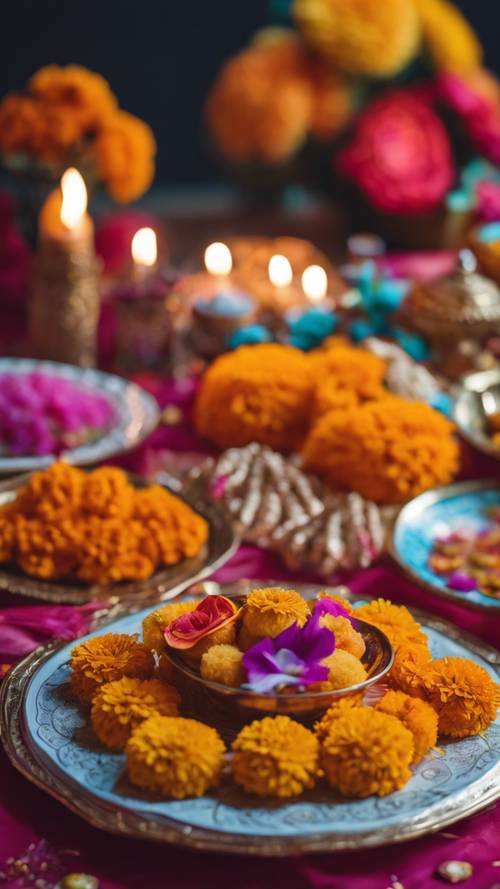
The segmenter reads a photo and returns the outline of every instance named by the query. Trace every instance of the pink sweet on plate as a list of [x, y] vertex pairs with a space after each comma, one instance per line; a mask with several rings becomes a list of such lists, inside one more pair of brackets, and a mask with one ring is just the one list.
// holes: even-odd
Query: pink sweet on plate
[[191, 648], [203, 638], [230, 622], [236, 619], [239, 609], [230, 599], [220, 595], [207, 597], [197, 605], [194, 610], [178, 617], [165, 628], [164, 634], [167, 644], [172, 648], [185, 650]]

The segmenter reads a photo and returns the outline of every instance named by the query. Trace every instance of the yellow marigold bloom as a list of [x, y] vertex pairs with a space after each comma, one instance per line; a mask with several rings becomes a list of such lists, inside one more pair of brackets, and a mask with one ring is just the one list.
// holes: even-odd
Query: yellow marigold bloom
[[424, 686], [424, 674], [430, 665], [432, 660], [428, 645], [406, 643], [402, 642], [397, 649], [393, 664], [387, 678], [392, 687], [407, 694], [421, 698], [425, 697]]
[[345, 797], [364, 798], [372, 795], [385, 796], [403, 787], [411, 776], [410, 765], [413, 758], [414, 747], [412, 733], [397, 718], [366, 707], [353, 707], [342, 712], [332, 723], [328, 732], [321, 745], [321, 763], [328, 783]]
[[316, 736], [321, 744], [328, 735], [334, 722], [348, 710], [359, 707], [363, 707], [363, 702], [364, 692], [359, 692], [354, 694], [343, 697], [338, 700], [333, 702], [323, 715], [320, 720], [315, 723], [314, 730]]
[[10, 520], [14, 537], [12, 549], [12, 554], [20, 568], [28, 575], [46, 579], [58, 579], [66, 577], [76, 571], [78, 537], [70, 522], [62, 520], [57, 524], [49, 525], [37, 518], [27, 518], [21, 514], [13, 516]]
[[420, 20], [424, 43], [432, 61], [437, 68], [462, 72], [477, 68], [482, 64], [483, 52], [479, 39], [469, 23], [455, 4], [444, 0], [414, 0]]
[[155, 166], [156, 143], [151, 129], [145, 122], [124, 111], [115, 111], [98, 130], [95, 142], [95, 154], [99, 172], [112, 197], [119, 202], [127, 203], [140, 197], [150, 186], [154, 178]]
[[47, 107], [34, 96], [10, 94], [0, 104], [0, 151], [6, 154], [19, 154], [48, 163], [59, 161], [62, 155], [82, 138], [82, 125], [80, 121], [60, 107]]
[[318, 52], [327, 62], [348, 73], [373, 77], [391, 77], [398, 73], [416, 55], [419, 39], [418, 17], [412, 0], [312, 0], [294, 0], [293, 13], [304, 39], [311, 49]]
[[235, 782], [242, 787], [246, 792], [260, 796], [274, 796], [282, 798], [298, 796], [304, 789], [314, 787], [318, 755], [318, 741], [308, 729], [286, 716], [283, 715], [256, 720], [241, 730], [232, 746], [233, 756], [231, 763], [232, 774]]
[[349, 619], [341, 616], [336, 617], [327, 613], [320, 617], [320, 626], [325, 627], [334, 633], [336, 642], [336, 650], [339, 649], [349, 653], [359, 660], [363, 655], [365, 651], [365, 643], [361, 634], [354, 628]]
[[319, 59], [314, 62], [310, 62], [310, 69], [312, 88], [312, 101], [311, 118], [309, 124], [309, 130], [312, 136], [320, 142], [332, 139], [347, 123], [354, 111], [352, 94], [347, 82], [341, 74], [328, 65], [323, 64]]
[[225, 747], [216, 730], [195, 720], [154, 715], [140, 724], [133, 732], [126, 746], [126, 768], [131, 783], [142, 789], [160, 796], [177, 799], [202, 796], [208, 790], [218, 784], [222, 770]]
[[343, 384], [335, 377], [328, 376], [317, 384], [314, 396], [313, 414], [315, 419], [320, 417], [332, 411], [346, 412], [359, 407], [365, 403], [393, 397], [389, 391], [380, 386], [368, 384], [360, 391]]
[[28, 90], [47, 106], [60, 108], [68, 116], [72, 116], [81, 122], [82, 131], [93, 129], [108, 118], [116, 109], [117, 101], [106, 80], [102, 76], [79, 65], [69, 65], [64, 67], [49, 65], [36, 72], [28, 82]]
[[336, 594], [328, 593], [324, 591], [320, 591], [317, 597], [318, 600], [325, 599], [329, 599], [343, 606], [349, 614], [354, 615], [354, 609], [351, 603], [348, 599], [341, 595]]
[[293, 347], [277, 344], [262, 344], [238, 349], [220, 356], [205, 373], [195, 406], [194, 418], [198, 433], [221, 448], [239, 447], [255, 441], [277, 449], [291, 450], [302, 440], [308, 425], [313, 384], [309, 364], [303, 353]]
[[314, 424], [304, 444], [303, 453], [306, 468], [325, 476], [331, 484], [354, 490], [368, 499], [381, 503], [402, 503], [432, 487], [450, 482], [459, 468], [459, 455], [458, 444], [452, 436], [453, 425], [443, 416], [424, 403], [408, 401], [395, 397], [370, 402], [349, 411], [330, 411]]
[[260, 640], [269, 637], [273, 638], [295, 622], [302, 627], [310, 615], [308, 604], [296, 590], [276, 588], [253, 589], [249, 594], [242, 612], [242, 626], [240, 631], [239, 642], [242, 648], [246, 649]]
[[104, 684], [126, 677], [141, 679], [146, 679], [151, 676], [154, 666], [153, 656], [144, 644], [137, 642], [133, 635], [108, 633], [78, 644], [72, 651], [70, 660], [71, 676], [70, 681], [73, 694], [79, 699], [89, 703], [98, 689]]
[[355, 391], [362, 395], [365, 390], [381, 386], [385, 375], [386, 363], [381, 358], [362, 348], [356, 348], [333, 337], [331, 343], [323, 348], [311, 351], [307, 357], [313, 371], [315, 380], [327, 378], [336, 380], [337, 384]]
[[165, 627], [178, 617], [193, 610], [194, 602], [176, 602], [174, 601], [157, 609], [145, 617], [142, 623], [142, 635], [145, 645], [151, 650], [161, 654], [166, 648], [164, 633]]
[[208, 680], [232, 687], [239, 687], [244, 681], [244, 673], [242, 664], [243, 652], [233, 645], [227, 644], [216, 644], [209, 648], [203, 655], [201, 659], [200, 671], [203, 678]]
[[125, 677], [101, 686], [92, 699], [91, 718], [92, 727], [99, 740], [109, 749], [123, 750], [134, 728], [150, 716], [157, 714], [164, 716], [177, 716], [180, 697], [176, 689], [156, 678], [143, 680]]
[[438, 715], [431, 705], [417, 698], [412, 697], [399, 691], [388, 691], [377, 704], [375, 710], [394, 716], [399, 719], [412, 734], [414, 743], [413, 764], [420, 762], [427, 753], [436, 745], [438, 733]]
[[430, 703], [438, 713], [440, 734], [458, 738], [479, 734], [484, 731], [495, 718], [500, 702], [500, 687], [482, 667], [472, 661], [458, 657], [445, 657], [432, 662], [424, 677], [424, 684], [427, 697]]
[[174, 564], [183, 559], [198, 555], [208, 538], [208, 523], [197, 513], [192, 510], [188, 505], [159, 485], [150, 485], [149, 487], [135, 492], [133, 517], [141, 524], [140, 541], [141, 551], [155, 563]]
[[20, 490], [15, 502], [16, 510], [22, 513], [26, 516], [39, 518], [47, 522], [55, 522], [68, 517], [73, 510], [81, 507], [87, 476], [84, 471], [58, 460], [47, 469], [32, 473], [25, 484]]
[[243, 162], [254, 160], [278, 164], [295, 152], [306, 138], [312, 107], [312, 89], [307, 74], [306, 58], [298, 41], [289, 37], [250, 46], [228, 61], [222, 69], [209, 97], [206, 108], [208, 126], [221, 151], [232, 161]]
[[355, 609], [356, 617], [379, 628], [388, 638], [393, 648], [397, 650], [401, 646], [418, 646], [428, 648], [428, 640], [423, 630], [405, 606], [398, 606], [387, 600], [379, 598], [372, 601]]
[[366, 671], [360, 660], [354, 655], [348, 651], [340, 648], [336, 648], [333, 654], [323, 660], [321, 663], [329, 668], [328, 682], [331, 688], [336, 689], [345, 689], [363, 682], [367, 677]]
[[122, 470], [114, 467], [106, 466], [94, 470], [85, 480], [85, 509], [94, 515], [108, 518], [119, 517], [123, 519], [127, 518], [132, 514], [136, 494], [132, 485], [128, 482], [127, 477]]

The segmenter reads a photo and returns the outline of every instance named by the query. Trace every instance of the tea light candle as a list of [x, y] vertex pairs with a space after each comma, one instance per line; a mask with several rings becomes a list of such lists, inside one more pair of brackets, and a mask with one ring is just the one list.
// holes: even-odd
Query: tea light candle
[[283, 309], [292, 305], [294, 301], [294, 293], [291, 287], [293, 279], [293, 270], [290, 262], [284, 255], [276, 254], [269, 259], [268, 270], [269, 279], [274, 288], [275, 299], [276, 307]]
[[324, 269], [318, 265], [313, 265], [306, 267], [301, 278], [302, 288], [307, 298], [312, 305], [316, 305], [324, 301], [326, 297], [328, 289], [328, 278]]
[[75, 168], [69, 168], [62, 177], [60, 189], [53, 191], [46, 200], [39, 217], [39, 242], [35, 261], [32, 291], [29, 307], [29, 330], [34, 353], [38, 357], [92, 367], [96, 359], [96, 335], [100, 301], [98, 267], [94, 246], [93, 224], [87, 212], [87, 191], [82, 177]]

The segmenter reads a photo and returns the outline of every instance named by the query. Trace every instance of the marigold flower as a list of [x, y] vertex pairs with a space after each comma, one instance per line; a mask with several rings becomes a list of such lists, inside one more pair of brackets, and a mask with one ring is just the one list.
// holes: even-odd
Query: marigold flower
[[438, 715], [431, 705], [424, 701], [410, 696], [398, 691], [388, 691], [375, 707], [377, 711], [394, 716], [399, 719], [412, 734], [414, 743], [413, 764], [420, 762], [427, 753], [436, 745], [438, 733]]
[[70, 660], [71, 676], [70, 681], [73, 694], [79, 699], [85, 702], [90, 702], [95, 694], [103, 684], [126, 677], [140, 679], [146, 679], [151, 676], [154, 666], [153, 656], [143, 643], [139, 643], [133, 635], [108, 633], [90, 639], [77, 645], [72, 651]]
[[425, 46], [434, 65], [441, 69], [464, 71], [475, 69], [481, 65], [483, 53], [480, 42], [472, 27], [455, 4], [444, 0], [414, 0], [420, 21]]
[[253, 589], [249, 594], [242, 612], [242, 624], [239, 637], [239, 643], [244, 650], [248, 648], [260, 640], [267, 638], [274, 638], [290, 626], [295, 623], [302, 627], [310, 615], [309, 606], [296, 590], [276, 588]]
[[105, 120], [117, 108], [117, 101], [106, 80], [102, 76], [79, 65], [69, 65], [64, 67], [49, 65], [36, 72], [28, 82], [28, 89], [48, 106], [58, 108], [67, 116], [73, 117], [81, 122], [81, 132], [93, 129]]
[[263, 344], [249, 347], [241, 347], [216, 359], [204, 376], [195, 406], [194, 418], [198, 433], [221, 448], [240, 447], [254, 441], [282, 450], [292, 450], [303, 438], [308, 423], [313, 384], [308, 361], [302, 352], [292, 347], [276, 344]]
[[354, 615], [354, 609], [351, 603], [348, 599], [343, 596], [338, 594], [328, 593], [322, 590], [318, 594], [316, 601], [320, 601], [323, 599], [327, 599], [332, 601], [342, 606], [350, 615]]
[[346, 689], [354, 685], [361, 683], [366, 680], [367, 674], [365, 669], [359, 658], [347, 650], [337, 647], [333, 654], [323, 660], [322, 664], [328, 667], [329, 671], [328, 680], [329, 686], [334, 689]]
[[319, 620], [320, 627], [325, 627], [333, 632], [335, 636], [336, 649], [340, 649], [349, 653], [359, 660], [365, 652], [365, 643], [363, 637], [353, 626], [350, 620], [342, 616], [334, 616], [330, 614], [323, 614]]
[[200, 667], [200, 672], [202, 677], [207, 680], [220, 683], [230, 687], [239, 687], [244, 681], [244, 673], [242, 664], [243, 656], [243, 652], [234, 645], [226, 644], [217, 644], [209, 648], [202, 656]]
[[120, 203], [127, 203], [140, 197], [150, 186], [153, 180], [155, 168], [154, 159], [156, 152], [156, 143], [151, 129], [145, 122], [124, 111], [115, 111], [98, 130], [95, 142], [95, 153], [98, 170], [112, 197]]
[[[395, 689], [416, 697], [425, 698], [423, 679], [425, 672], [430, 665], [432, 658], [427, 644], [407, 644], [403, 641], [398, 645], [393, 664], [387, 677], [388, 681]], [[391, 635], [395, 638], [394, 631], [390, 628]], [[403, 637], [398, 635], [398, 639]]]
[[459, 461], [458, 445], [451, 435], [453, 426], [447, 419], [426, 404], [393, 397], [384, 400], [368, 403], [345, 413], [333, 411], [323, 416], [314, 424], [304, 445], [303, 454], [306, 468], [325, 476], [331, 484], [355, 490], [367, 499], [380, 503], [401, 503], [434, 486], [449, 483], [458, 469]]
[[174, 601], [157, 609], [146, 616], [142, 623], [142, 635], [144, 643], [149, 649], [159, 654], [165, 651], [166, 645], [164, 634], [165, 627], [178, 617], [193, 610], [193, 602], [178, 602]]
[[305, 789], [314, 787], [318, 753], [318, 741], [308, 729], [286, 716], [283, 715], [256, 720], [241, 730], [232, 746], [233, 755], [231, 763], [232, 774], [235, 782], [242, 787], [246, 792], [260, 796], [274, 796], [282, 798], [297, 796]]
[[363, 798], [373, 795], [384, 796], [403, 787], [411, 776], [410, 766], [414, 752], [413, 736], [400, 720], [367, 707], [352, 707], [344, 710], [333, 720], [326, 736], [322, 741], [320, 760], [328, 783], [346, 797]]
[[483, 668], [474, 662], [461, 657], [445, 657], [433, 661], [424, 675], [424, 686], [427, 698], [438, 714], [440, 734], [458, 738], [479, 734], [484, 731], [495, 718], [500, 702], [500, 687]]
[[452, 184], [455, 176], [452, 151], [447, 130], [427, 99], [409, 90], [400, 89], [387, 92], [371, 103], [357, 118], [352, 141], [336, 155], [335, 164], [340, 174], [350, 178], [371, 204], [383, 212], [406, 215], [423, 213], [434, 210], [442, 201]]
[[68, 516], [72, 510], [79, 509], [82, 502], [84, 487], [87, 477], [84, 471], [61, 461], [57, 461], [48, 469], [35, 472], [30, 475], [25, 485], [21, 487], [16, 499], [14, 512], [20, 512], [28, 517], [36, 517], [47, 522], [56, 522]]
[[316, 736], [321, 744], [328, 735], [333, 724], [336, 720], [348, 710], [354, 708], [363, 707], [363, 702], [364, 692], [357, 692], [333, 702], [318, 721], [314, 724], [314, 731]]
[[385, 361], [365, 350], [342, 344], [336, 344], [328, 348], [315, 350], [308, 355], [315, 377], [318, 381], [315, 391], [313, 412], [316, 418], [332, 410], [344, 410], [356, 407], [367, 401], [388, 397], [389, 393], [382, 386], [386, 368]]
[[347, 73], [378, 77], [390, 77], [395, 75], [416, 55], [419, 37], [418, 17], [412, 0], [386, 0], [382, 3], [377, 0], [294, 0], [293, 11], [296, 21], [307, 44], [328, 62]]
[[397, 651], [400, 646], [408, 647], [408, 645], [428, 648], [428, 642], [425, 633], [406, 607], [396, 605], [387, 600], [379, 598], [372, 601], [355, 609], [356, 617], [379, 628], [388, 638], [392, 646]]
[[312, 89], [312, 104], [309, 131], [313, 138], [320, 142], [329, 141], [346, 125], [354, 110], [352, 92], [346, 79], [338, 72], [331, 67], [318, 60], [309, 63]]
[[157, 795], [177, 799], [202, 796], [209, 789], [217, 785], [222, 771], [225, 746], [216, 730], [193, 719], [154, 715], [143, 722], [133, 731], [126, 747], [126, 765], [128, 776], [132, 784]]
[[133, 511], [136, 494], [133, 487], [128, 481], [123, 471], [114, 467], [106, 466], [95, 469], [85, 480], [85, 509], [93, 515], [108, 518], [119, 517], [124, 519], [129, 517]]
[[177, 716], [180, 697], [176, 689], [156, 678], [143, 680], [125, 677], [102, 685], [93, 697], [91, 712], [91, 723], [97, 737], [108, 749], [123, 750], [134, 728], [150, 716], [157, 714], [164, 716]]

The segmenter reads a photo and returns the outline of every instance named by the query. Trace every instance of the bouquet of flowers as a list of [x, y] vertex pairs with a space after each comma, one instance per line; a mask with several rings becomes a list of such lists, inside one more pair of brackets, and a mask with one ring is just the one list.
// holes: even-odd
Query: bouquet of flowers
[[[224, 65], [209, 95], [206, 109], [207, 125], [221, 153], [232, 165], [277, 169], [301, 155], [305, 147], [321, 144], [326, 148], [330, 176], [376, 212], [391, 217], [419, 217], [447, 206], [477, 208], [485, 219], [500, 218], [500, 179], [494, 165], [500, 164], [500, 83], [483, 66], [482, 47], [474, 31], [456, 7], [445, 0], [289, 0], [290, 28], [270, 28], [258, 33], [252, 43]], [[317, 167], [319, 154], [313, 155]]]

